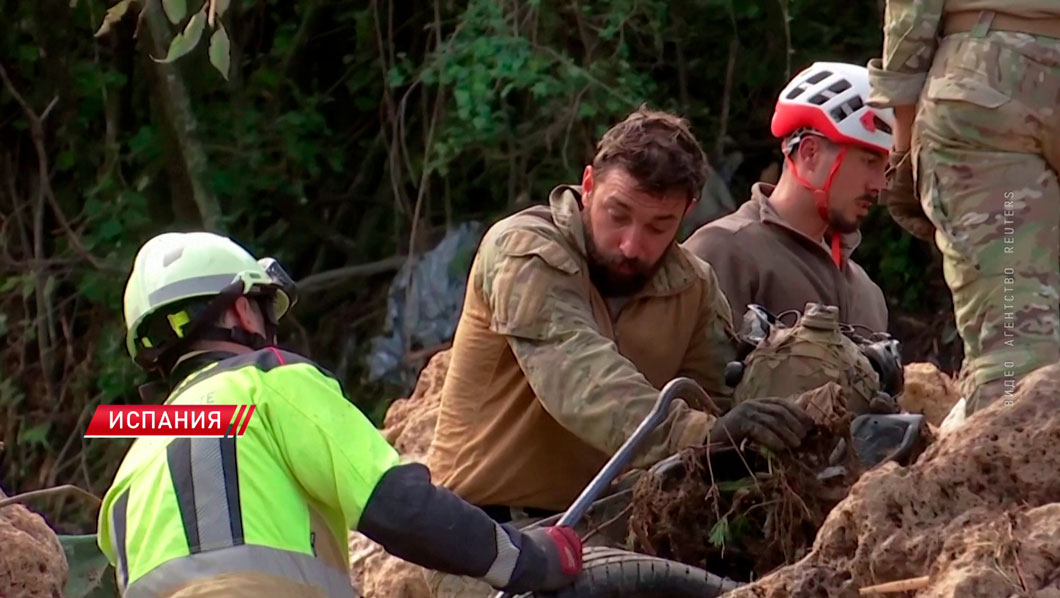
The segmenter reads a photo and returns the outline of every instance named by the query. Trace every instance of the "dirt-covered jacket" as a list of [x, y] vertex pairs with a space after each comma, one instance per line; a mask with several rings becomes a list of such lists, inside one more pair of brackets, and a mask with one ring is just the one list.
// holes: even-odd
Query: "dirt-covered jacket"
[[882, 59], [873, 59], [868, 66], [872, 90], [868, 103], [877, 107], [909, 106], [916, 104], [933, 63], [940, 38], [949, 31], [966, 29], [972, 24], [978, 22], [980, 11], [994, 11], [990, 27], [995, 30], [1014, 31], [1056, 37], [1060, 36], [1060, 3], [1056, 0], [887, 0], [884, 24], [884, 46]]
[[[473, 263], [443, 391], [435, 437], [427, 459], [435, 481], [476, 504], [555, 510], [565, 509], [650, 411], [662, 386], [676, 376], [693, 377], [711, 396], [730, 397], [732, 391], [724, 385], [724, 367], [734, 356], [731, 314], [711, 267], [674, 244], [649, 283], [614, 312], [589, 279], [580, 208], [581, 187], [560, 186], [550, 194], [550, 206], [533, 206], [495, 224], [485, 235]], [[702, 443], [715, 418], [677, 400], [668, 417], [639, 453], [635, 463], [648, 464], [690, 445]]]
[[733, 320], [739, 324], [749, 303], [759, 303], [775, 314], [794, 309], [802, 312], [808, 302], [837, 306], [841, 322], [865, 327], [877, 332], [887, 331], [888, 311], [882, 291], [850, 256], [862, 239], [860, 233], [843, 234], [841, 268], [835, 267], [829, 247], [788, 226], [767, 201], [775, 186], [757, 182], [752, 188], [752, 197], [734, 213], [709, 223], [695, 232], [682, 246], [713, 266], [733, 312]]

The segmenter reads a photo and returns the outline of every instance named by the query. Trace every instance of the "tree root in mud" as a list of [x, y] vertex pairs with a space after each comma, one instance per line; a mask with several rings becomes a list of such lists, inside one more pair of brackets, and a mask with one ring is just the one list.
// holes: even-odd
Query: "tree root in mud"
[[852, 448], [849, 420], [841, 387], [831, 383], [793, 398], [814, 418], [815, 426], [798, 450], [779, 453], [745, 443], [738, 449], [715, 444], [687, 449], [681, 453], [682, 466], [663, 474], [643, 476], [634, 488], [629, 530], [636, 551], [693, 565], [736, 580], [749, 581], [803, 557], [811, 548], [818, 530], [833, 507], [845, 497], [863, 469]]

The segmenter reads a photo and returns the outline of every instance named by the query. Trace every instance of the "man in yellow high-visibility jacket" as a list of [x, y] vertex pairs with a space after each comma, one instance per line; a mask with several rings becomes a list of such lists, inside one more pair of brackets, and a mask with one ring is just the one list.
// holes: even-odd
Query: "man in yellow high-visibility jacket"
[[147, 242], [138, 253], [124, 296], [128, 349], [140, 366], [158, 375], [166, 387], [167, 404], [254, 404], [256, 408], [243, 436], [237, 438], [142, 438], [133, 443], [106, 495], [99, 519], [99, 546], [116, 568], [118, 585], [126, 598], [233, 596], [351, 597], [346, 532], [355, 528], [401, 558], [432, 569], [479, 578], [499, 589], [518, 591], [559, 589], [571, 582], [581, 569], [581, 543], [570, 529], [553, 528], [524, 532], [493, 522], [486, 514], [444, 489], [433, 486], [426, 466], [399, 463], [399, 456], [357, 408], [347, 400], [338, 381], [310, 360], [272, 346], [277, 323], [294, 301], [294, 284], [273, 259], [258, 261], [230, 239], [207, 233], [166, 233]]

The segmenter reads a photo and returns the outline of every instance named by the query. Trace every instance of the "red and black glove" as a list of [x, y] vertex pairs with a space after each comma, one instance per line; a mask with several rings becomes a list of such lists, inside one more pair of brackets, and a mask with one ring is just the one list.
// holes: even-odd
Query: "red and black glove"
[[[505, 532], [511, 543], [506, 543], [504, 538], [498, 538], [498, 556], [490, 573], [502, 573], [497, 577], [488, 574], [485, 579], [498, 589], [513, 593], [558, 590], [570, 584], [581, 573], [583, 548], [581, 541], [572, 529], [567, 527], [550, 527], [519, 531], [507, 526], [498, 526]], [[509, 570], [511, 575], [506, 582], [501, 580]], [[510, 564], [514, 556], [514, 568]]]
[[[553, 544], [548, 551], [549, 559], [547, 587], [541, 588], [548, 590], [560, 588], [568, 584], [581, 573], [583, 564], [583, 546], [581, 540], [570, 527], [557, 527], [544, 528], [545, 535]], [[525, 532], [530, 535], [532, 532]]]

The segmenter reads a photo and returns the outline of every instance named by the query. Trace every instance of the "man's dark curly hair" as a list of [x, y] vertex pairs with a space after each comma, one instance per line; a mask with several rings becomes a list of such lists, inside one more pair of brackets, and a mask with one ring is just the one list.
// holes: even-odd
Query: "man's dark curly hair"
[[685, 119], [666, 112], [656, 111], [641, 107], [605, 133], [597, 145], [597, 151], [591, 165], [598, 177], [614, 166], [621, 166], [636, 179], [640, 188], [650, 193], [659, 195], [680, 192], [693, 201], [698, 198], [705, 183], [709, 168], [706, 155], [692, 133]]

